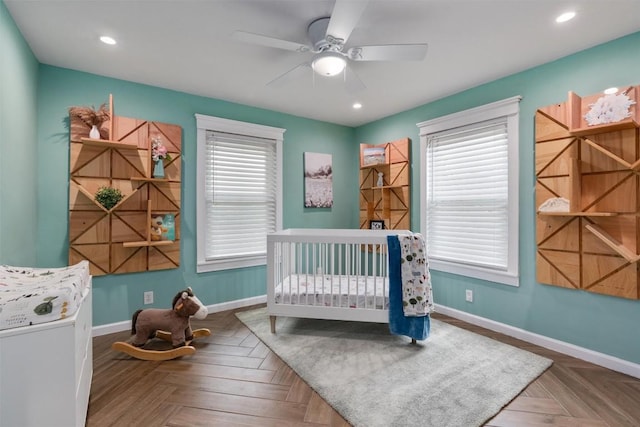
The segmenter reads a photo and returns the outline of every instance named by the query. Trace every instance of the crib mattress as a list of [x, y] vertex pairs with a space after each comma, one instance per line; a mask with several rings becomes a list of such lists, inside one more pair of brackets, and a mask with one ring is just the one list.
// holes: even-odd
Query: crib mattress
[[63, 319], [74, 314], [78, 309], [81, 303], [84, 290], [90, 285], [89, 262], [85, 260], [71, 266], [58, 268], [41, 268], [17, 267], [4, 265], [0, 266], [0, 330], [32, 325]]
[[275, 287], [275, 303], [288, 304], [353, 308], [388, 309], [388, 279], [382, 277], [364, 276], [320, 275], [295, 274], [287, 277]]

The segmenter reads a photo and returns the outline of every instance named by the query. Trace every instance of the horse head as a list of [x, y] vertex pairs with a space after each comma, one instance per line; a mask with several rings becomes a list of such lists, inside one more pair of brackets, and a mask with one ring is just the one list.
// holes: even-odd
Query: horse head
[[182, 317], [188, 317], [192, 316], [198, 319], [204, 319], [208, 314], [208, 310], [195, 295], [190, 287], [185, 290], [180, 292], [174, 297], [172, 305], [173, 309]]

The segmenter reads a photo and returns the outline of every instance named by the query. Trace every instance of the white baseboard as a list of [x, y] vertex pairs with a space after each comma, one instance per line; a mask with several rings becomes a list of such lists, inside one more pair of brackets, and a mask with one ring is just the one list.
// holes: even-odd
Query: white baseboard
[[640, 364], [638, 364], [571, 344], [531, 332], [505, 324], [481, 317], [455, 309], [436, 304], [436, 312], [494, 331], [552, 350], [629, 375], [640, 379]]
[[[635, 377], [640, 379], [640, 364], [638, 364], [561, 341], [488, 319], [455, 309], [436, 304], [436, 312], [494, 331], [577, 358]], [[259, 304], [266, 303], [266, 295], [254, 297], [217, 304], [211, 305], [207, 307], [210, 313], [219, 312]], [[92, 328], [92, 333], [94, 337], [122, 331], [130, 329], [131, 324], [129, 320], [110, 324], [97, 326]]]
[[[214, 313], [258, 304], [265, 303], [267, 298], [266, 295], [259, 296], [238, 300], [207, 306], [209, 313]], [[93, 337], [129, 330], [131, 327], [131, 321], [130, 320], [92, 327], [92, 335]]]

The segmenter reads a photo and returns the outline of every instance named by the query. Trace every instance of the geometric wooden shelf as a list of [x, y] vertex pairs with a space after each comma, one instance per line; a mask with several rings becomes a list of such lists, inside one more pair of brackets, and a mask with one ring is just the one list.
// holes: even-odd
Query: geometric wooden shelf
[[[596, 94], [582, 98], [570, 91], [567, 102], [538, 109], [535, 119], [535, 140], [536, 208], [552, 198], [564, 198], [569, 200], [570, 212], [536, 212], [536, 274], [538, 283], [632, 299], [640, 299], [640, 136], [640, 107], [633, 103], [629, 110], [631, 116], [619, 122], [589, 127], [583, 117], [602, 94]], [[637, 102], [640, 86], [633, 86], [625, 90], [629, 97]]]
[[[112, 120], [102, 125], [101, 135], [108, 135], [108, 139], [88, 139], [89, 128], [77, 118], [70, 116], [70, 175], [69, 198], [69, 264], [74, 264], [82, 260], [89, 261], [91, 274], [96, 276], [105, 274], [126, 273], [176, 268], [180, 265], [181, 160], [182, 129], [176, 125], [112, 115]], [[152, 178], [153, 164], [151, 157], [151, 145], [153, 139], [159, 139], [168, 150], [172, 160], [164, 160], [165, 178]], [[175, 240], [156, 240], [151, 231], [151, 219], [173, 215]], [[110, 186], [120, 190], [125, 196], [117, 205], [108, 210], [95, 201], [95, 194], [100, 186]]]
[[[359, 181], [360, 199], [360, 229], [369, 229], [372, 220], [384, 221], [384, 229], [398, 229], [409, 230], [411, 225], [410, 218], [410, 138], [405, 138], [379, 145], [360, 144], [360, 177]], [[384, 160], [377, 164], [365, 164], [364, 157], [365, 150], [375, 147], [377, 149], [384, 149]], [[383, 173], [383, 186], [378, 186], [378, 173]]]

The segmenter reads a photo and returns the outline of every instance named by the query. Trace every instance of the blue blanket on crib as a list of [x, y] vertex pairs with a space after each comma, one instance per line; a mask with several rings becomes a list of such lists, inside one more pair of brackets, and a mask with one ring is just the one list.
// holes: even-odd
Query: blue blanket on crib
[[403, 286], [401, 262], [401, 250], [400, 241], [397, 235], [389, 235], [387, 238], [388, 243], [389, 259], [389, 329], [392, 334], [408, 336], [417, 340], [424, 340], [429, 336], [430, 326], [430, 315], [406, 317], [404, 313], [403, 304]]

